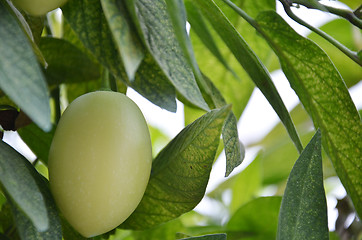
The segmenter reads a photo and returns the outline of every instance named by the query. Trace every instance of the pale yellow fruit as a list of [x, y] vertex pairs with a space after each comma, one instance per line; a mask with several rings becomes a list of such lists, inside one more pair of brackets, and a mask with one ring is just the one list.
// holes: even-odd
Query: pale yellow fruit
[[67, 0], [12, 0], [13, 4], [18, 8], [21, 9], [27, 13], [34, 16], [40, 16], [44, 15], [48, 12], [53, 10], [63, 5]]
[[85, 237], [95, 236], [106, 232], [116, 227], [129, 217], [139, 203], [144, 194], [150, 175], [152, 159], [150, 134], [145, 120], [140, 110], [134, 102], [123, 94], [107, 91], [100, 91], [86, 94], [73, 101], [68, 107], [62, 116], [57, 127], [50, 150], [48, 163], [50, 188], [57, 204], [63, 215], [74, 228]]

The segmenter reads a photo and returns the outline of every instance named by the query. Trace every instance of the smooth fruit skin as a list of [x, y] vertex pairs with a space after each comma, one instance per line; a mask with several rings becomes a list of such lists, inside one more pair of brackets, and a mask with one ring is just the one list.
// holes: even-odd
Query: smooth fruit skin
[[44, 15], [48, 12], [53, 10], [63, 5], [67, 0], [12, 0], [13, 4], [18, 8], [23, 10], [27, 13], [33, 16], [40, 16]]
[[124, 94], [108, 91], [101, 91], [84, 94], [72, 102], [62, 116], [59, 122], [50, 148], [48, 165], [50, 188], [58, 207], [64, 216], [73, 227], [85, 237], [95, 236], [111, 230], [121, 224], [136, 208], [144, 194], [150, 175], [152, 160], [151, 142], [148, 128], [143, 115], [135, 103]]

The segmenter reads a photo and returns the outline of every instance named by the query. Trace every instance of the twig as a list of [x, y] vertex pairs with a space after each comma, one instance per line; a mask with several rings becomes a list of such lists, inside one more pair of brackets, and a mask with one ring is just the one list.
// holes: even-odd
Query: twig
[[311, 2], [312, 1], [300, 0], [294, 0], [291, 2], [302, 5], [310, 9], [315, 9], [320, 10], [326, 12], [328, 12], [346, 19], [347, 20], [354, 25], [361, 29], [362, 27], [362, 20], [358, 18], [359, 17], [354, 14], [356, 13], [346, 9], [335, 8], [330, 6], [329, 6], [321, 4], [317, 1]]
[[326, 33], [319, 29], [312, 26], [301, 19], [293, 13], [290, 7], [291, 7], [292, 3], [288, 0], [279, 0], [282, 4], [284, 8], [284, 9], [288, 16], [298, 23], [306, 27], [319, 35], [328, 41], [333, 45], [339, 49], [341, 51], [347, 56], [361, 66], [362, 66], [362, 61], [358, 56], [356, 52], [352, 51]]

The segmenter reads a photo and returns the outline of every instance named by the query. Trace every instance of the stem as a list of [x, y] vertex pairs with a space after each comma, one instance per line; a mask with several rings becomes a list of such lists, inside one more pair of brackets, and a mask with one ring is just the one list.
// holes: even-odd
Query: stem
[[358, 56], [356, 52], [352, 51], [327, 34], [321, 30], [310, 25], [303, 20], [296, 16], [292, 11], [290, 7], [292, 3], [288, 0], [279, 0], [282, 4], [288, 16], [298, 23], [306, 27], [319, 35], [328, 41], [333, 45], [339, 49], [341, 51], [347, 56], [361, 66], [362, 66], [362, 61]]
[[315, 9], [334, 14], [343, 18], [344, 18], [354, 25], [361, 29], [362, 27], [362, 20], [358, 18], [359, 17], [355, 15], [355, 13], [349, 10], [336, 8], [329, 6], [321, 4], [320, 3], [316, 1], [312, 2], [304, 0], [294, 0], [291, 2], [302, 5], [310, 9]]
[[257, 30], [258, 30], [258, 27], [256, 21], [252, 18], [245, 12], [237, 6], [232, 2], [229, 0], [222, 0], [228, 5], [236, 12], [245, 20], [252, 26]]
[[111, 74], [109, 74], [109, 84], [112, 91], [118, 92], [117, 79]]

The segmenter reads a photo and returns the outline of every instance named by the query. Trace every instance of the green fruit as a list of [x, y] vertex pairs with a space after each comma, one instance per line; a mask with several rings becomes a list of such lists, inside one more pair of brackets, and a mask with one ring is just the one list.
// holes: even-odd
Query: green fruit
[[73, 101], [68, 107], [62, 116], [57, 127], [50, 149], [48, 166], [50, 187], [57, 205], [64, 216], [73, 227], [85, 237], [95, 236], [106, 232], [116, 227], [129, 217], [141, 200], [145, 191], [150, 175], [152, 160], [151, 142], [148, 128], [145, 120], [140, 110], [135, 103], [123, 94], [106, 91], [87, 93]]
[[59, 7], [64, 4], [67, 0], [12, 0], [13, 4], [27, 13], [34, 16], [39, 16], [44, 15], [48, 12], [53, 10]]

